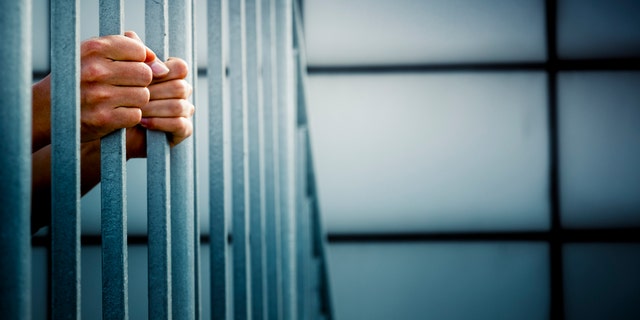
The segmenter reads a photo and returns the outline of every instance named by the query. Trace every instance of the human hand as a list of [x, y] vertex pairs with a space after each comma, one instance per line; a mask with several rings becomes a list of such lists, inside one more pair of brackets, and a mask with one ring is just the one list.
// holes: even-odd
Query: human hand
[[100, 138], [117, 129], [132, 127], [139, 123], [142, 117], [142, 107], [149, 103], [150, 95], [148, 87], [154, 77], [166, 77], [170, 70], [156, 58], [155, 54], [142, 43], [134, 32], [126, 32], [124, 36], [116, 35], [90, 39], [81, 43], [81, 141], [85, 142]]
[[127, 129], [127, 151], [128, 157], [146, 157], [146, 129], [166, 132], [170, 146], [175, 146], [191, 135], [193, 130], [191, 117], [195, 110], [193, 105], [188, 99], [192, 92], [192, 87], [185, 79], [188, 73], [188, 65], [181, 58], [169, 58], [165, 64], [170, 70], [167, 75], [154, 78], [148, 88], [150, 93], [150, 101], [141, 109], [142, 117], [139, 126]]

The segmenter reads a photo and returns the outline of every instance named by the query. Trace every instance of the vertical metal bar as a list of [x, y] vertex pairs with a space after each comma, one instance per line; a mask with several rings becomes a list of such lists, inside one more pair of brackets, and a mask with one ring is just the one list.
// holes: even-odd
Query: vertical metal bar
[[[310, 319], [309, 297], [310, 295], [309, 284], [309, 272], [311, 268], [309, 261], [310, 257], [310, 232], [308, 204], [307, 191], [306, 153], [307, 130], [304, 125], [297, 130], [297, 135], [296, 139], [297, 145], [296, 152], [296, 182], [297, 198], [296, 196], [297, 246], [296, 256], [297, 262], [297, 278], [298, 314], [297, 319]], [[298, 80], [298, 95], [301, 94], [300, 82]]]
[[297, 117], [296, 172], [296, 191], [297, 243], [297, 267], [298, 275], [297, 279], [298, 307], [298, 318], [307, 319], [315, 317], [312, 300], [314, 295], [312, 278], [317, 278], [311, 271], [315, 265], [313, 258], [313, 246], [311, 232], [310, 203], [309, 172], [310, 168], [308, 164], [309, 134], [306, 107], [306, 60], [304, 34], [302, 22], [301, 1], [293, 1], [293, 24], [292, 29], [293, 35], [294, 61], [295, 105], [294, 109], [297, 113]]
[[263, 113], [258, 90], [259, 79], [258, 62], [260, 56], [259, 9], [259, 0], [247, 0], [245, 5], [246, 21], [246, 81], [247, 85], [248, 139], [249, 200], [250, 228], [251, 285], [252, 317], [256, 319], [263, 319], [265, 315], [265, 299], [264, 252], [265, 248], [264, 239], [264, 213], [262, 201], [263, 173], [262, 136], [261, 132], [263, 124], [262, 117]]
[[32, 65], [31, 52], [31, 1], [22, 1], [1, 1], [0, 6], [0, 32], [3, 43], [0, 47], [0, 54], [6, 62], [4, 72], [0, 73], [0, 134], [2, 138], [3, 154], [0, 158], [0, 209], [1, 216], [0, 231], [0, 308], [5, 319], [31, 319], [31, 252], [30, 239], [31, 145], [32, 111], [31, 92]]
[[[104, 319], [128, 319], [127, 227], [126, 200], [126, 129], [120, 129], [102, 138], [101, 143], [101, 199], [102, 216], [102, 280], [103, 286], [102, 299], [103, 303], [102, 310]], [[123, 16], [123, 0], [100, 0], [99, 10], [100, 36], [122, 34]]]
[[550, 319], [565, 320], [563, 269], [563, 253], [561, 207], [561, 201], [559, 187], [559, 157], [560, 152], [558, 134], [558, 109], [557, 78], [558, 70], [557, 39], [557, 0], [545, 0], [545, 22], [547, 54], [547, 63], [546, 67], [547, 75], [548, 120], [549, 128], [549, 180], [550, 186], [549, 190], [550, 204], [550, 255], [549, 259], [550, 275]]
[[79, 21], [77, 15], [79, 6], [78, 1], [66, 0], [51, 3], [51, 44], [52, 48], [51, 67], [52, 71], [51, 84], [52, 182], [52, 314], [54, 319], [72, 319], [80, 317], [80, 156], [79, 148], [80, 142], [80, 100], [79, 81], [80, 77], [79, 44]]
[[262, 64], [263, 130], [264, 174], [264, 205], [265, 217], [266, 267], [267, 290], [266, 294], [267, 302], [267, 314], [269, 319], [279, 319], [281, 310], [280, 305], [281, 286], [279, 276], [279, 255], [280, 247], [278, 239], [280, 233], [276, 207], [276, 197], [277, 181], [275, 173], [276, 159], [276, 147], [274, 137], [274, 130], [278, 129], [274, 124], [274, 114], [275, 102], [277, 95], [275, 94], [276, 86], [275, 60], [273, 36], [275, 27], [274, 0], [262, 0], [261, 9]]
[[207, 40], [208, 56], [207, 75], [208, 79], [209, 125], [209, 170], [210, 250], [211, 300], [211, 311], [212, 319], [225, 319], [227, 312], [227, 298], [226, 294], [227, 282], [227, 232], [225, 214], [225, 192], [224, 183], [225, 179], [224, 162], [224, 115], [223, 92], [225, 76], [223, 58], [222, 23], [222, 0], [210, 0], [207, 4]]
[[[193, 166], [193, 140], [191, 136], [172, 148], [170, 152], [171, 174], [171, 193], [172, 269], [173, 317], [183, 319], [193, 319], [195, 315], [194, 262], [194, 239]], [[191, 0], [186, 0], [169, 1], [169, 51], [169, 55], [182, 58], [191, 65], [191, 47], [192, 43], [191, 24]], [[192, 84], [192, 76], [190, 72], [186, 80]]]
[[307, 133], [307, 169], [308, 177], [307, 175], [308, 192], [310, 199], [310, 204], [309, 213], [311, 221], [313, 250], [314, 256], [317, 257], [317, 286], [320, 311], [324, 318], [329, 320], [333, 318], [333, 304], [330, 287], [329, 278], [329, 273], [327, 265], [326, 252], [326, 237], [324, 227], [320, 215], [316, 187], [316, 182], [310, 137]]
[[[197, 320], [201, 319], [202, 308], [201, 293], [201, 271], [200, 266], [201, 262], [200, 251], [201, 246], [200, 237], [200, 212], [198, 202], [199, 185], [196, 148], [199, 135], [197, 131], [196, 121], [194, 119], [193, 124], [193, 137], [192, 135], [194, 149], [193, 154], [193, 197], [194, 215], [193, 226], [194, 232], [193, 236], [194, 248], [194, 266], [195, 318]], [[196, 41], [196, 15], [195, 0], [191, 0], [191, 6], [191, 36], [192, 39], [191, 44], [191, 77], [193, 89], [192, 100], [197, 106], [198, 82], [198, 69]]]
[[294, 149], [296, 113], [292, 99], [293, 95], [292, 66], [292, 5], [291, 0], [276, 0], [276, 59], [278, 91], [277, 95], [278, 121], [279, 174], [280, 184], [279, 198], [281, 215], [282, 253], [283, 315], [284, 319], [294, 319], [297, 313], [296, 281], [295, 254], [295, 207], [294, 203], [295, 195], [295, 177], [293, 173], [295, 161]]
[[249, 271], [250, 267], [248, 241], [248, 216], [247, 195], [248, 191], [247, 160], [247, 112], [246, 77], [245, 16], [244, 12], [245, 6], [245, 0], [229, 1], [229, 16], [230, 44], [229, 67], [230, 72], [231, 136], [232, 212], [233, 253], [234, 307], [234, 316], [237, 320], [250, 318], [251, 289], [249, 285]]
[[[170, 319], [172, 312], [171, 265], [171, 221], [170, 217], [171, 209], [170, 199], [169, 146], [164, 132], [147, 131], [147, 159], [148, 209], [148, 252], [149, 262], [148, 267], [149, 315], [149, 319]], [[167, 54], [167, 0], [146, 0], [145, 25], [146, 45], [155, 52], [159, 59], [164, 60]]]

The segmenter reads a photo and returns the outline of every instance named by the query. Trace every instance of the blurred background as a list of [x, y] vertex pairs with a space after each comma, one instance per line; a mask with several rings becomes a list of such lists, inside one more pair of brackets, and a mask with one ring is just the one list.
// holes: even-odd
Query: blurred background
[[[321, 210], [329, 240], [328, 253], [331, 289], [336, 319], [640, 319], [640, 0], [301, 0], [307, 50], [309, 122]], [[144, 159], [128, 162], [129, 234], [146, 234], [146, 169]], [[100, 246], [83, 245], [83, 317], [100, 315]], [[146, 246], [129, 245], [130, 318], [146, 318]], [[208, 231], [206, 114], [207, 96], [196, 92], [197, 126], [205, 138], [197, 140], [198, 170], [202, 173], [200, 210], [204, 236]], [[34, 69], [44, 75], [48, 70], [48, 0], [34, 0]], [[82, 199], [84, 235], [100, 234], [99, 187]], [[46, 249], [34, 248], [35, 305], [46, 305]], [[97, 0], [81, 1], [83, 39], [98, 35]], [[143, 1], [126, 1], [125, 29], [144, 35]], [[196, 1], [202, 31], [198, 35], [198, 66], [206, 68], [205, 1]], [[208, 275], [203, 273], [203, 301], [208, 301]], [[202, 246], [203, 270], [208, 268], [208, 247]], [[206, 77], [200, 76], [195, 89], [206, 91]], [[34, 318], [46, 318], [44, 306], [40, 315], [35, 309]], [[205, 303], [202, 315], [210, 313]]]

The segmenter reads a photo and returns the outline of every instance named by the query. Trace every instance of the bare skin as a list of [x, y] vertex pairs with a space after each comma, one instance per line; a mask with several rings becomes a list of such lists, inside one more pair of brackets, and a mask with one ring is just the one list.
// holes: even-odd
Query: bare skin
[[[83, 195], [94, 187], [100, 180], [100, 138], [120, 128], [127, 128], [127, 159], [146, 157], [146, 130], [166, 131], [169, 144], [175, 146], [191, 135], [193, 130], [191, 119], [195, 109], [193, 105], [187, 100], [192, 91], [191, 86], [184, 80], [188, 72], [188, 65], [180, 58], [170, 58], [164, 63], [157, 60], [155, 54], [145, 46], [135, 33], [129, 31], [123, 36], [109, 36], [87, 40], [81, 46], [81, 191]], [[33, 171], [32, 188], [32, 231], [36, 231], [50, 222], [51, 190], [50, 79], [48, 76], [33, 86], [33, 123], [32, 166]]]

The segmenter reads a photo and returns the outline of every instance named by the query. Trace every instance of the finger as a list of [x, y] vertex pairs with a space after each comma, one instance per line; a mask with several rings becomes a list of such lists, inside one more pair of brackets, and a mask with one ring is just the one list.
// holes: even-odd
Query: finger
[[136, 32], [132, 31], [125, 31], [124, 34], [125, 37], [131, 38], [136, 40], [140, 42], [140, 43], [144, 43], [143, 42], [139, 36], [138, 36]]
[[127, 87], [107, 85], [96, 85], [92, 86], [86, 85], [81, 88], [82, 96], [82, 105], [95, 106], [94, 109], [105, 109], [109, 110], [121, 106], [126, 107], [141, 108], [149, 102], [149, 90], [145, 87]]
[[185, 61], [179, 58], [175, 58], [171, 57], [165, 63], [170, 71], [167, 75], [161, 78], [154, 78], [152, 83], [159, 83], [172, 80], [179, 79], [185, 79], [188, 74], [188, 66]]
[[131, 31], [126, 31], [124, 34], [125, 37], [132, 39], [136, 41], [144, 46], [146, 55], [145, 58], [144, 62], [151, 62], [157, 59], [157, 58], [154, 52], [149, 48], [145, 46], [143, 42], [135, 32]]
[[95, 63], [83, 65], [81, 71], [81, 80], [88, 82], [97, 82], [120, 86], [136, 86], [145, 87], [149, 85], [153, 76], [151, 71], [147, 65], [143, 62], [121, 61], [109, 61], [102, 63]]
[[148, 62], [147, 63], [152, 70], [153, 72], [153, 77], [159, 79], [164, 78], [170, 73], [170, 69], [161, 61], [159, 59], [155, 59], [154, 61]]
[[142, 118], [142, 114], [141, 109], [137, 108], [123, 107], [118, 107], [113, 110], [111, 118], [111, 122], [115, 129], [125, 128], [129, 128], [139, 124]]
[[171, 118], [143, 117], [140, 122], [142, 126], [150, 130], [163, 131], [170, 134], [169, 139], [171, 146], [176, 145], [188, 137], [192, 134], [192, 122], [188, 119], [183, 117]]
[[145, 62], [147, 59], [147, 48], [140, 41], [119, 35], [112, 35], [89, 39], [82, 43], [81, 48], [82, 55], [97, 55], [108, 59], [120, 61], [130, 61]]
[[184, 80], [175, 80], [171, 81], [153, 84], [148, 87], [150, 92], [150, 100], [169, 99], [187, 99], [190, 95], [192, 91], [191, 85]]
[[[169, 69], [162, 61], [158, 59], [154, 52], [149, 48], [145, 46], [146, 52], [146, 56], [145, 63], [147, 63], [152, 70], [154, 78], [155, 77], [161, 78], [164, 77], [169, 73]], [[138, 41], [141, 43], [143, 43], [136, 33], [132, 31], [126, 31], [124, 36]]]
[[153, 100], [143, 107], [142, 108], [142, 117], [161, 117], [165, 118], [180, 117], [191, 117], [195, 111], [194, 107], [188, 100], [180, 99], [169, 99], [165, 100]]
[[126, 108], [122, 107], [113, 109], [108, 112], [95, 112], [88, 115], [83, 111], [81, 126], [81, 141], [91, 141], [102, 137], [120, 128], [126, 128], [134, 126], [139, 123], [142, 117], [140, 108]]

